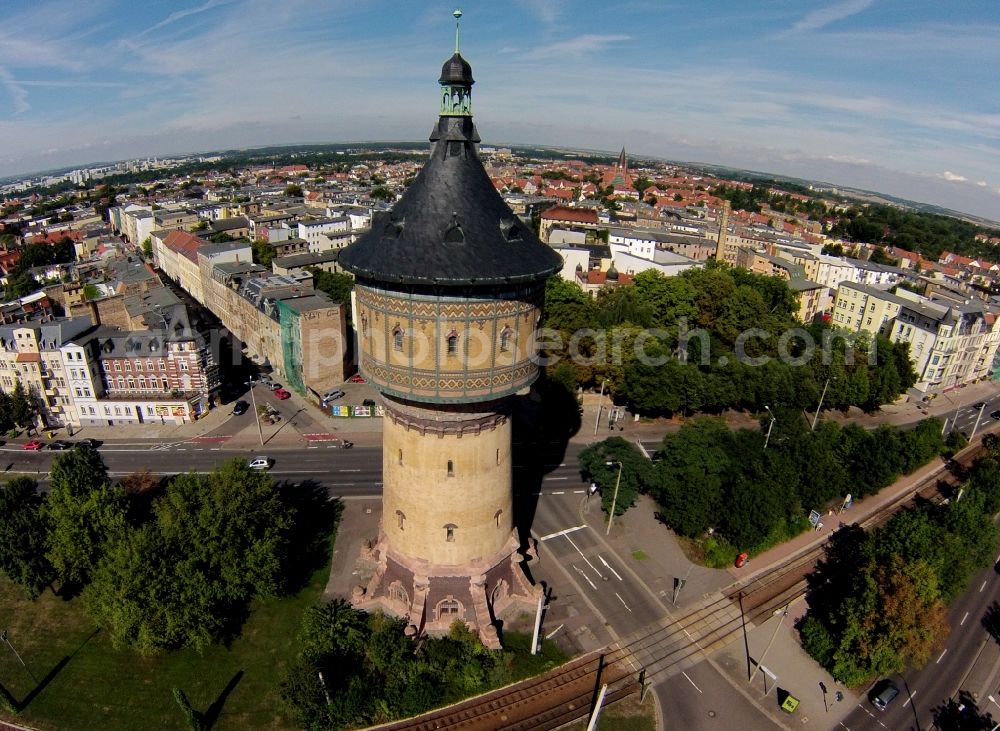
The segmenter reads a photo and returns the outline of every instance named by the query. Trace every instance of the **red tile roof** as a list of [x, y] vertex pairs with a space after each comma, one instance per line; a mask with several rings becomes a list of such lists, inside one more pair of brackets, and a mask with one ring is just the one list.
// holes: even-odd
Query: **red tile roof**
[[193, 262], [197, 264], [197, 251], [205, 242], [197, 237], [187, 232], [180, 230], [175, 230], [168, 233], [163, 240], [165, 246], [176, 253], [184, 256]]
[[567, 221], [596, 224], [599, 222], [598, 213], [592, 209], [573, 208], [562, 206], [554, 206], [541, 214], [541, 218], [545, 220]]

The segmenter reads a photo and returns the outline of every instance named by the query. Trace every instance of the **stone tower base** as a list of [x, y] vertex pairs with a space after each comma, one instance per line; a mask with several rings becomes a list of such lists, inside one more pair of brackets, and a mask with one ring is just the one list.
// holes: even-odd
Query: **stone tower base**
[[400, 554], [391, 548], [381, 528], [378, 543], [363, 556], [376, 563], [375, 573], [366, 587], [356, 586], [352, 599], [354, 606], [367, 611], [380, 609], [387, 614], [406, 619], [413, 634], [443, 635], [447, 633], [455, 621], [459, 620], [478, 633], [484, 645], [492, 649], [500, 649], [501, 645], [494, 621], [514, 611], [535, 611], [543, 588], [530, 584], [521, 566], [522, 556], [518, 553], [519, 543], [515, 530], [500, 551], [493, 556], [457, 566], [441, 566]]

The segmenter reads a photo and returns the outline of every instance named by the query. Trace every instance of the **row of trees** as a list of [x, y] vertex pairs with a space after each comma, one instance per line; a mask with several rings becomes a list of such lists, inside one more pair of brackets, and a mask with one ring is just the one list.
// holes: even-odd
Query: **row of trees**
[[832, 408], [860, 407], [870, 411], [895, 399], [915, 382], [907, 343], [893, 343], [884, 338], [854, 337], [823, 324], [803, 325], [796, 321], [797, 297], [784, 280], [714, 263], [670, 278], [651, 270], [636, 275], [633, 285], [603, 289], [592, 299], [577, 285], [555, 277], [547, 282], [544, 326], [559, 334], [560, 343], [545, 341], [546, 354], [557, 359], [547, 369], [551, 379], [592, 389], [606, 380], [615, 399], [641, 414], [662, 415], [700, 411], [716, 413], [729, 408], [763, 410], [763, 406], [815, 409], [825, 384], [829, 384], [823, 403]]
[[39, 407], [38, 400], [34, 393], [25, 388], [20, 380], [16, 380], [11, 392], [0, 392], [0, 431], [7, 432], [13, 429], [26, 429], [36, 424]]
[[82, 592], [83, 603], [95, 622], [107, 629], [116, 647], [130, 647], [144, 653], [167, 648], [196, 647], [229, 639], [237, 633], [253, 599], [284, 594], [304, 578], [300, 567], [313, 565], [331, 525], [325, 496], [287, 489], [280, 491], [266, 473], [250, 469], [244, 459], [232, 460], [209, 474], [181, 474], [169, 481], [162, 493], [150, 501], [147, 490], [156, 484], [148, 475], [113, 484], [97, 451], [78, 448], [56, 457], [51, 468], [49, 493], [39, 495], [35, 481], [23, 477], [12, 480], [0, 494], [0, 568], [32, 597], [57, 584], [62, 596]]
[[[663, 520], [679, 535], [697, 540], [711, 530], [716, 541], [725, 541], [732, 549], [721, 554], [760, 550], [809, 526], [806, 519], [810, 509], [825, 512], [829, 506], [840, 503], [849, 493], [856, 499], [875, 492], [931, 460], [945, 449], [940, 420], [928, 418], [907, 432], [887, 425], [870, 432], [854, 424], [842, 428], [833, 422], [821, 422], [813, 432], [800, 411], [778, 409], [773, 427], [766, 417], [761, 430], [730, 430], [722, 420], [700, 416], [665, 437], [651, 463], [633, 445], [616, 436], [590, 447], [579, 456], [583, 472], [600, 486], [605, 510], [609, 510], [620, 462], [623, 466], [616, 513], [623, 513], [640, 493], [648, 493], [658, 502]], [[772, 432], [764, 449], [767, 428]]]
[[925, 503], [897, 514], [883, 527], [866, 534], [857, 528], [837, 532], [821, 565], [811, 578], [810, 609], [800, 628], [804, 648], [840, 682], [851, 685], [924, 664], [947, 635], [946, 604], [965, 590], [972, 575], [992, 562], [1000, 535], [992, 517], [1000, 510], [1000, 442], [991, 434], [984, 442], [988, 454], [975, 463], [961, 493], [945, 504]]
[[405, 622], [376, 613], [368, 614], [352, 608], [347, 602], [339, 600], [310, 607], [304, 616], [299, 638], [300, 654], [290, 665], [281, 684], [282, 700], [301, 728], [313, 729], [341, 729], [363, 727], [410, 716], [516, 681], [527, 670], [538, 674], [557, 663], [558, 653], [550, 658], [540, 656], [531, 668], [520, 666], [518, 655], [512, 651], [490, 652], [463, 623], [456, 621], [447, 637], [422, 639], [417, 645], [404, 633]]
[[[879, 204], [868, 204], [864, 206], [853, 206], [841, 215], [831, 232], [835, 236], [843, 237], [849, 240], [899, 247], [920, 253], [932, 260], [936, 260], [944, 250], [970, 256], [983, 256], [993, 262], [997, 257], [996, 246], [975, 240], [976, 234], [985, 230], [969, 222], [954, 217], [910, 210]], [[1000, 232], [993, 230], [990, 235], [998, 236]]]

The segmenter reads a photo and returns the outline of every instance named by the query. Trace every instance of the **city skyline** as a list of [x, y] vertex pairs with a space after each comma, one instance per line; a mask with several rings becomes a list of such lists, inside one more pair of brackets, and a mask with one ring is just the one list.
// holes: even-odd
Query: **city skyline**
[[[463, 52], [475, 69], [474, 107], [485, 142], [614, 150], [623, 144], [633, 154], [738, 167], [864, 188], [1000, 220], [1000, 109], [988, 95], [1000, 50], [993, 40], [1000, 23], [1000, 11], [987, 2], [969, 2], [957, 23], [940, 4], [866, 0], [791, 3], [776, 0], [711, 16], [685, 3], [632, 1], [620, 4], [523, 1], [463, 6]], [[138, 6], [110, 0], [81, 4], [60, 2], [17, 3], [0, 15], [0, 176], [100, 161], [274, 144], [426, 139], [426, 115], [436, 107], [436, 92], [425, 75], [451, 51], [452, 5], [440, 3], [368, 4], [212, 0]]]

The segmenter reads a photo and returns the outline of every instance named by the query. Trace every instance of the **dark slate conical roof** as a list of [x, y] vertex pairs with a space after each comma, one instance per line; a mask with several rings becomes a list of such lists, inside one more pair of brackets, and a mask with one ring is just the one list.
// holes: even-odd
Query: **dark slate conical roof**
[[458, 84], [470, 86], [475, 83], [472, 74], [471, 66], [462, 56], [457, 52], [443, 64], [439, 83], [443, 85], [448, 84]]
[[370, 231], [340, 252], [339, 261], [344, 268], [361, 278], [382, 282], [424, 285], [483, 286], [544, 280], [562, 267], [562, 258], [514, 214], [498, 193], [480, 161], [476, 147], [479, 138], [470, 117], [441, 116], [430, 138], [434, 145], [428, 162], [391, 211], [375, 218]]

